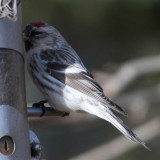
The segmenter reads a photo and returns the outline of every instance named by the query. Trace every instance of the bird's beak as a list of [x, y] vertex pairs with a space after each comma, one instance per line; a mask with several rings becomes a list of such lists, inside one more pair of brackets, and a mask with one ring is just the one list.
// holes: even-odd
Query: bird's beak
[[28, 38], [24, 33], [23, 35], [23, 39], [25, 42]]

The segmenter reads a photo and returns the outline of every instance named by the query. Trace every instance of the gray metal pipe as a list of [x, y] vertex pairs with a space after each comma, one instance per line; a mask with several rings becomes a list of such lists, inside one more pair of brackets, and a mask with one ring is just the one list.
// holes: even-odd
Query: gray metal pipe
[[6, 18], [0, 21], [0, 160], [30, 160], [30, 151], [29, 132], [27, 116], [26, 107], [25, 85], [24, 74], [24, 62], [22, 50], [22, 39], [21, 22], [21, 18], [20, 5], [18, 8], [18, 21], [14, 22], [11, 21]]
[[[46, 116], [44, 117], [49, 116], [59, 116], [63, 117], [68, 115], [70, 114], [66, 112], [62, 112], [54, 109], [50, 107], [45, 107], [45, 112], [43, 116]], [[39, 117], [43, 114], [43, 110], [41, 108], [35, 107], [28, 107], [27, 110], [28, 117]]]

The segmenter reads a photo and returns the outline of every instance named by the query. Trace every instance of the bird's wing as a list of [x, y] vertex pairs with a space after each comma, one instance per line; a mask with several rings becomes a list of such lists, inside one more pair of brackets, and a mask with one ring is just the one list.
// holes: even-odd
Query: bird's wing
[[[96, 99], [103, 104], [112, 109], [126, 116], [127, 115], [124, 110], [110, 99], [104, 94], [103, 90], [95, 80], [94, 80], [92, 75], [87, 71], [81, 71], [78, 73], [69, 73], [65, 75], [66, 77], [65, 83], [75, 89], [95, 99]], [[74, 67], [76, 66], [71, 66]]]
[[57, 57], [57, 54], [52, 51], [53, 52], [49, 54], [49, 52], [46, 54], [43, 53], [41, 57], [41, 58], [44, 62], [46, 67], [46, 72], [64, 84], [65, 84], [93, 98], [96, 99], [103, 104], [112, 109], [124, 115], [127, 115], [123, 109], [119, 106], [116, 104], [103, 93], [103, 90], [93, 78], [93, 77], [81, 64], [77, 63], [73, 63], [69, 65], [66, 62], [66, 64], [59, 61], [48, 56], [53, 56], [54, 53]]

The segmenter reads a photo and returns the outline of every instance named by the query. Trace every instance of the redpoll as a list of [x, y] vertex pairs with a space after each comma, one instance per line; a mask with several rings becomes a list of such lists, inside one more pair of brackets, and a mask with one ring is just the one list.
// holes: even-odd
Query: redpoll
[[109, 122], [113, 125], [119, 130], [128, 138], [133, 141], [139, 143], [146, 148], [149, 149], [144, 142], [139, 139], [137, 135], [136, 135], [124, 124], [122, 120], [117, 117], [112, 111], [116, 111], [124, 115], [127, 115], [123, 110], [103, 93], [103, 90], [94, 79], [90, 73], [85, 67], [81, 60], [77, 54], [74, 50], [66, 41], [59, 32], [58, 30], [51, 26], [46, 23], [38, 22], [34, 23], [31, 23], [26, 26], [24, 30], [24, 37], [25, 47], [27, 54], [27, 67], [30, 74], [35, 84], [42, 93], [49, 103], [52, 106], [56, 109], [62, 111], [71, 111], [82, 110], [89, 113], [97, 116]]

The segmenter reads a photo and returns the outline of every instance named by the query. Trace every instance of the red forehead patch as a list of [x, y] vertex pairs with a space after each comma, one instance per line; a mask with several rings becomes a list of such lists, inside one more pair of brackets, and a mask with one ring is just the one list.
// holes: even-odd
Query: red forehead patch
[[46, 24], [42, 22], [33, 22], [29, 24], [33, 25], [31, 26], [35, 26], [39, 28], [40, 27], [44, 26]]

